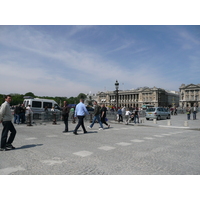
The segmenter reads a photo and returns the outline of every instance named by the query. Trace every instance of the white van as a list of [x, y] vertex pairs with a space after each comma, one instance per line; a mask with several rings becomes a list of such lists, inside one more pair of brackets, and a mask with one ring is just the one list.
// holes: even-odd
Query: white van
[[24, 98], [24, 102], [23, 103], [26, 108], [29, 105], [31, 105], [31, 110], [32, 108], [33, 113], [37, 113], [39, 114], [43, 112], [44, 112], [45, 107], [49, 108], [48, 109], [49, 112], [53, 106], [55, 109], [55, 111], [59, 111], [60, 109], [60, 108], [57, 103], [57, 102], [53, 101], [55, 100], [46, 99], [34, 98], [29, 96], [25, 96]]

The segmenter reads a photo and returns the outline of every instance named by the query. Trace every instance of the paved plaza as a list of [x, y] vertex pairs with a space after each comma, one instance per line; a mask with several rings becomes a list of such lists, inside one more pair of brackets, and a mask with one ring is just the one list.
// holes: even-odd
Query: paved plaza
[[[73, 131], [76, 124], [69, 123], [69, 128], [70, 132], [63, 134], [64, 124], [61, 120], [57, 126], [50, 123], [41, 123], [37, 122], [34, 126], [30, 127], [23, 125], [15, 125], [17, 132], [15, 140], [13, 144], [17, 149], [4, 152], [0, 152], [0, 175], [58, 175], [200, 175], [200, 147], [199, 143], [200, 139], [200, 116], [198, 112], [196, 120], [190, 120], [185, 127], [186, 115], [181, 114], [177, 116], [172, 116], [169, 126], [168, 120], [161, 120], [156, 123], [144, 120], [144, 123], [137, 125], [132, 124], [127, 125], [113, 121], [108, 121], [111, 125], [110, 129], [99, 130], [99, 124], [95, 124], [94, 127], [85, 134], [79, 128], [78, 135], [74, 135]], [[86, 127], [89, 125], [89, 122], [84, 122]], [[0, 131], [2, 131], [2, 124], [0, 124]]]

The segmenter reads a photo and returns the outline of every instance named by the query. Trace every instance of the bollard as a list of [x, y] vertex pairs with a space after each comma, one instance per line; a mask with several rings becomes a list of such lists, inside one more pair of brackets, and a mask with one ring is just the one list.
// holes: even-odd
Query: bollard
[[185, 121], [184, 124], [184, 126], [188, 127], [188, 121]]
[[156, 124], [157, 124], [157, 119], [153, 119], [153, 123]]
[[171, 126], [171, 120], [168, 120], [168, 126]]
[[144, 123], [144, 121], [146, 120], [142, 119], [141, 118], [140, 123]]

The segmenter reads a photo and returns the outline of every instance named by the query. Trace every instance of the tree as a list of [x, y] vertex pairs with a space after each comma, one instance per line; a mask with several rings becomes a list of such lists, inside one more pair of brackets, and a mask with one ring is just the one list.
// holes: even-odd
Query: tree
[[33, 94], [35, 93], [29, 92], [24, 95], [25, 96], [37, 97]]
[[79, 99], [86, 99], [87, 97], [88, 96], [83, 93], [81, 93], [76, 97]]

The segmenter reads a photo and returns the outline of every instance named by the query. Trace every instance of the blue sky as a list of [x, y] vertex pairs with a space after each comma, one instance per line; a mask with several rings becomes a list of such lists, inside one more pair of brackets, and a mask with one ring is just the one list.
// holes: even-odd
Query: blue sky
[[0, 28], [0, 93], [18, 93], [22, 94], [30, 91], [37, 95], [56, 96], [76, 96], [80, 93], [95, 93], [106, 90], [111, 91], [115, 89], [114, 84], [117, 79], [120, 85], [120, 89], [129, 89], [146, 86], [151, 87], [160, 87], [169, 90], [174, 90], [178, 91], [181, 84], [200, 84], [200, 26], [167, 26], [123, 25], [103, 25], [99, 26], [91, 25], [72, 26], [68, 25], [58, 26], [2, 26]]

